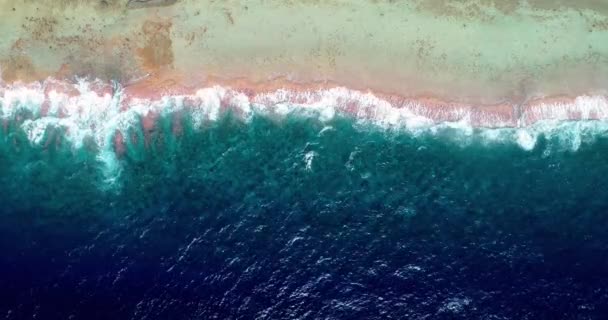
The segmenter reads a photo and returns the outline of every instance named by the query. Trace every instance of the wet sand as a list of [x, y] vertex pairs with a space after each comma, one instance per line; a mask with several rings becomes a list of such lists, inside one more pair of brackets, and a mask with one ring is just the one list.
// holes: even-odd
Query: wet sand
[[507, 102], [482, 105], [444, 100], [432, 97], [405, 97], [401, 95], [368, 90], [364, 91], [355, 90], [332, 83], [315, 83], [299, 84], [279, 79], [260, 83], [253, 83], [245, 79], [226, 80], [213, 78], [189, 87], [174, 77], [157, 82], [151, 79], [124, 86], [116, 82], [112, 83], [99, 80], [81, 80], [70, 82], [49, 78], [40, 82], [4, 84], [0, 89], [0, 113], [9, 120], [22, 103], [32, 104], [36, 118], [47, 117], [58, 119], [70, 117], [77, 122], [99, 115], [107, 116], [106, 112], [125, 112], [134, 107], [142, 113], [143, 121], [150, 121], [148, 126], [153, 127], [159, 112], [166, 106], [169, 113], [179, 110], [198, 112], [221, 112], [230, 110], [238, 116], [245, 117], [254, 108], [261, 108], [271, 113], [282, 113], [287, 106], [294, 110], [304, 108], [327, 111], [329, 120], [336, 113], [362, 119], [369, 119], [380, 125], [414, 128], [419, 126], [426, 127], [447, 122], [466, 127], [499, 128], [529, 127], [543, 120], [565, 121], [570, 120], [595, 120], [608, 121], [608, 95], [584, 95], [572, 97], [566, 95], [537, 98], [518, 104]]
[[74, 82], [75, 77], [99, 78], [105, 81], [118, 80], [132, 96], [153, 98], [163, 94], [193, 92], [200, 88], [218, 84], [256, 93], [285, 89], [311, 91], [339, 86], [376, 94], [391, 101], [415, 101], [428, 107], [429, 113], [444, 114], [463, 105], [515, 123], [526, 106], [557, 99], [563, 104], [581, 95], [603, 96], [608, 83], [608, 11], [605, 5], [592, 2], [560, 2], [534, 1], [524, 4], [517, 1], [454, 1], [447, 5], [436, 1], [382, 1], [378, 0], [330, 1], [198, 1], [190, 0], [168, 1], [42, 1], [21, 3], [14, 0], [0, 0], [0, 28], [6, 36], [0, 39], [0, 67], [4, 86], [16, 82], [29, 83], [43, 80], [49, 77]]

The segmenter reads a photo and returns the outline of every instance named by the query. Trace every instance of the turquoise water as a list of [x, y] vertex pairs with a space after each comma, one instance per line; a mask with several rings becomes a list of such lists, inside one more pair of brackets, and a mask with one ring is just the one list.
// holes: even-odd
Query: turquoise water
[[92, 142], [75, 149], [60, 129], [47, 129], [41, 144], [32, 145], [15, 117], [0, 133], [0, 287], [0, 315], [8, 319], [43, 318], [208, 319], [212, 318], [259, 319], [598, 319], [608, 312], [608, 279], [608, 137], [590, 132], [574, 140], [540, 134], [531, 150], [522, 149], [516, 141], [504, 140], [488, 144], [484, 130], [473, 130], [463, 139], [459, 130], [449, 128], [420, 134], [371, 126], [341, 115], [325, 122], [295, 114], [281, 119], [254, 115], [248, 122], [228, 114], [195, 130], [189, 117], [182, 119], [183, 131], [175, 136], [170, 116], [162, 117], [147, 138], [141, 130], [132, 127], [125, 154], [118, 157], [117, 169], [110, 173], [100, 157], [101, 150]]

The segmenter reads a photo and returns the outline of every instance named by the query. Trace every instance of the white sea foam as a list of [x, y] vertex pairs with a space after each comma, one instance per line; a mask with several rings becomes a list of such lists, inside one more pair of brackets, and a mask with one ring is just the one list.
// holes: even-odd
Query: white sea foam
[[534, 147], [536, 143], [536, 138], [530, 130], [520, 129], [519, 128], [516, 132], [516, 140], [518, 144], [519, 145], [525, 150], [532, 150]]
[[[114, 82], [113, 94], [96, 92], [92, 89], [94, 82], [80, 80], [72, 86], [79, 94], [71, 95], [51, 89], [44, 83], [37, 85], [0, 87], [0, 121], [18, 121], [32, 144], [43, 144], [46, 131], [52, 128], [63, 129], [65, 138], [76, 148], [81, 148], [85, 140], [94, 140], [99, 150], [99, 160], [104, 163], [106, 176], [109, 181], [114, 181], [120, 171], [119, 159], [115, 151], [114, 138], [117, 132], [128, 138], [130, 128], [141, 128], [143, 118], [150, 114], [167, 115], [182, 110], [188, 112], [195, 128], [202, 128], [205, 123], [218, 120], [223, 112], [230, 109], [243, 121], [249, 121], [253, 114], [282, 118], [291, 115], [313, 117], [327, 124], [338, 115], [353, 117], [360, 124], [383, 129], [399, 130], [415, 135], [439, 135], [463, 144], [479, 141], [485, 144], [504, 143], [515, 143], [525, 150], [535, 149], [541, 136], [557, 141], [564, 147], [575, 152], [581, 145], [608, 133], [608, 102], [604, 96], [581, 96], [570, 102], [542, 103], [524, 107], [519, 119], [513, 123], [499, 114], [483, 113], [470, 106], [428, 107], [414, 100], [407, 100], [400, 102], [389, 102], [369, 92], [362, 92], [340, 87], [315, 91], [298, 91], [278, 90], [249, 97], [244, 93], [218, 86], [203, 88], [190, 95], [168, 96], [156, 100], [128, 97], [120, 86]], [[21, 111], [31, 115], [27, 120], [19, 119]], [[306, 163], [309, 168], [314, 155], [307, 155]], [[481, 128], [478, 123], [491, 124], [491, 128]], [[328, 126], [325, 130], [334, 130]]]

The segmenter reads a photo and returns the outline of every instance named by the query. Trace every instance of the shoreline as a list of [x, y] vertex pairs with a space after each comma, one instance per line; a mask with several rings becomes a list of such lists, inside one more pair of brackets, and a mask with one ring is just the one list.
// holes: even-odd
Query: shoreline
[[479, 106], [496, 105], [507, 102], [517, 104], [547, 96], [594, 94], [607, 94], [608, 81], [608, 11], [594, 10], [592, 5], [565, 7], [528, 6], [518, 2], [508, 9], [506, 3], [481, 0], [469, 2], [469, 7], [454, 2], [443, 6], [425, 1], [381, 1], [363, 0], [318, 2], [314, 1], [175, 1], [166, 2], [154, 0], [137, 9], [129, 8], [128, 0], [102, 1], [106, 6], [95, 6], [91, 3], [44, 1], [19, 4], [0, 0], [0, 27], [7, 36], [0, 39], [0, 77], [9, 82], [43, 80], [50, 76], [59, 79], [90, 76], [108, 81], [116, 79], [125, 85], [143, 90], [148, 86], [151, 95], [156, 89], [194, 89], [211, 84], [222, 84], [268, 90], [283, 87], [298, 89], [338, 86], [390, 96], [394, 94], [397, 99], [431, 99]]
[[608, 95], [585, 93], [576, 96], [558, 95], [531, 99], [522, 103], [505, 101], [497, 104], [477, 105], [445, 100], [431, 96], [406, 97], [394, 94], [367, 89], [363, 90], [350, 88], [332, 82], [296, 83], [280, 79], [267, 82], [251, 82], [244, 79], [225, 80], [217, 78], [199, 82], [182, 82], [174, 78], [156, 78], [152, 77], [133, 83], [122, 84], [103, 81], [99, 79], [82, 79], [75, 81], [58, 80], [50, 77], [43, 81], [6, 83], [0, 81], [0, 97], [4, 107], [15, 99], [21, 99], [14, 93], [25, 88], [35, 93], [37, 101], [46, 109], [51, 102], [60, 109], [71, 103], [70, 99], [93, 94], [93, 98], [107, 102], [117, 94], [116, 89], [120, 90], [119, 102], [121, 111], [126, 111], [134, 105], [145, 103], [152, 105], [166, 98], [183, 97], [188, 107], [196, 107], [210, 97], [201, 97], [201, 90], [216, 90], [219, 98], [219, 108], [231, 108], [238, 104], [247, 105], [259, 104], [269, 108], [282, 104], [313, 108], [332, 107], [338, 111], [360, 118], [391, 117], [386, 112], [406, 112], [408, 117], [419, 117], [436, 124], [447, 122], [464, 122], [472, 127], [487, 128], [512, 128], [527, 127], [544, 120], [570, 121], [585, 120], [608, 120]]

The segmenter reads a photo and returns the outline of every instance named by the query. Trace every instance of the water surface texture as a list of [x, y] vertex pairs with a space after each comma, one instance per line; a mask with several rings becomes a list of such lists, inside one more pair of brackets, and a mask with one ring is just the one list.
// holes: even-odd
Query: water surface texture
[[562, 136], [539, 135], [533, 149], [526, 150], [513, 140], [487, 142], [482, 129], [463, 135], [450, 128], [419, 134], [380, 128], [343, 116], [326, 121], [296, 113], [278, 119], [256, 115], [245, 122], [228, 113], [195, 129], [189, 116], [181, 117], [179, 136], [174, 134], [175, 120], [165, 116], [147, 140], [134, 127], [132, 140], [128, 140], [114, 180], [108, 180], [94, 144], [73, 148], [59, 131], [47, 130], [39, 145], [33, 145], [19, 126], [9, 126], [0, 137], [0, 252], [0, 307], [5, 318], [78, 319], [487, 319], [598, 319], [608, 311], [607, 218], [608, 139], [600, 129], [588, 133], [575, 123], [561, 129]]
[[0, 0], [0, 319], [176, 319], [400, 319], [531, 319], [608, 319], [608, 0]]

